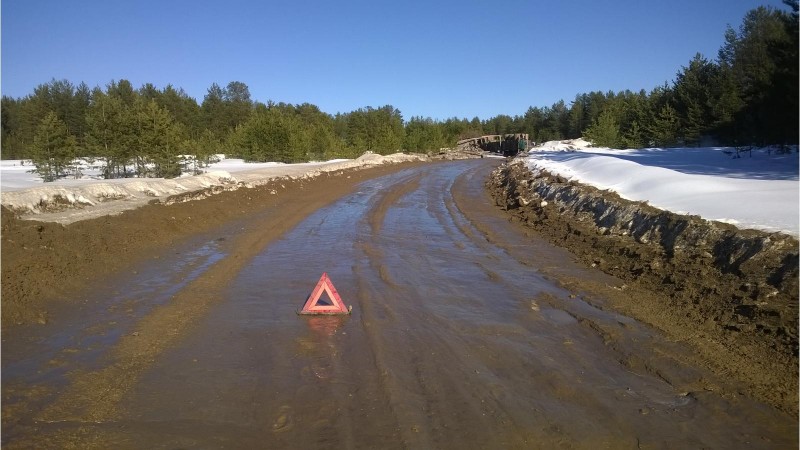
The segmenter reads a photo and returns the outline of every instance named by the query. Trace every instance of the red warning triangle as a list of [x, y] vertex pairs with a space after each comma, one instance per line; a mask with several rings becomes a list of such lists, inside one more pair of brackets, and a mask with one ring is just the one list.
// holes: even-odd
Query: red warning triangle
[[[299, 314], [349, 314], [350, 310], [345, 305], [327, 274], [323, 273], [320, 279]], [[320, 304], [319, 302], [324, 291], [327, 295], [331, 304]]]

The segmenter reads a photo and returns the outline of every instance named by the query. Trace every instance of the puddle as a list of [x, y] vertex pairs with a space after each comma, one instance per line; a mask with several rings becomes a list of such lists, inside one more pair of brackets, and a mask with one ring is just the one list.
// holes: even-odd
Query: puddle
[[47, 393], [26, 399], [28, 388], [22, 388], [20, 396], [3, 396], [6, 404], [22, 401], [33, 401], [26, 408], [32, 412], [36, 409], [36, 404], [42, 404], [67, 385], [70, 373], [76, 370], [86, 371], [99, 369], [103, 366], [107, 352], [125, 334], [135, 333], [131, 326], [155, 307], [169, 302], [170, 298], [225, 255], [220, 249], [218, 241], [195, 241], [186, 245], [187, 251], [169, 254], [141, 265], [132, 273], [110, 279], [108, 286], [100, 286], [79, 306], [70, 305], [50, 315], [52, 320], [44, 325], [26, 325], [15, 327], [15, 339], [3, 342], [2, 367], [2, 381], [5, 386], [32, 386], [34, 390], [41, 390], [36, 386], [47, 386]]

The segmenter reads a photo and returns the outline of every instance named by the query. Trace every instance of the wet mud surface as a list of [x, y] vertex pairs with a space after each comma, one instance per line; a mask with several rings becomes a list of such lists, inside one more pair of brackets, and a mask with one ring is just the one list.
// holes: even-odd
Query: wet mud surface
[[646, 204], [621, 199], [614, 193], [575, 183], [545, 172], [534, 174], [517, 161], [495, 170], [486, 184], [495, 200], [514, 221], [554, 244], [567, 248], [586, 264], [624, 280], [621, 290], [637, 289], [642, 292], [634, 303], [612, 295], [615, 307], [664, 331], [673, 339], [692, 342], [704, 363], [744, 384], [750, 394], [797, 417], [798, 408], [798, 244], [796, 239], [785, 234], [739, 229], [730, 225], [656, 209]]
[[[184, 239], [159, 243], [164, 247], [120, 273], [110, 270], [102, 284], [58, 302], [41, 302], [47, 323], [25, 322], [3, 328], [3, 446], [9, 448], [369, 448], [786, 448], [797, 444], [797, 421], [790, 415], [745, 395], [740, 385], [704, 366], [691, 343], [677, 341], [648, 325], [615, 311], [613, 304], [648, 293], [621, 289], [622, 281], [581, 264], [567, 251], [554, 247], [510, 221], [494, 204], [482, 185], [496, 162], [474, 160], [401, 167], [348, 182], [295, 186], [296, 201], [280, 202], [278, 195], [245, 209], [247, 214], [218, 222]], [[328, 273], [352, 314], [342, 317], [296, 315], [323, 271]]]

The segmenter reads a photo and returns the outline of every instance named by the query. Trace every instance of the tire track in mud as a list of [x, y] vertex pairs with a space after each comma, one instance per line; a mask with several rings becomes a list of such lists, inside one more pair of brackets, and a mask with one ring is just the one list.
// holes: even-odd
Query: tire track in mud
[[426, 173], [420, 173], [415, 175], [411, 175], [401, 180], [402, 184], [400, 187], [386, 191], [380, 195], [380, 199], [367, 215], [367, 222], [369, 223], [373, 236], [379, 235], [387, 213], [389, 209], [403, 197], [419, 188], [421, 180]]
[[[705, 378], [699, 383], [698, 378], [666, 367], [678, 365], [681, 358], [674, 351], [683, 354], [686, 350], [668, 349], [656, 344], [653, 349], [660, 353], [659, 365], [651, 361], [645, 364], [642, 358], [636, 355], [627, 340], [652, 341], [652, 335], [646, 332], [631, 319], [626, 318], [617, 322], [604, 316], [610, 313], [604, 311], [605, 304], [586, 301], [600, 288], [603, 296], [608, 296], [613, 294], [620, 295], [618, 290], [609, 289], [608, 285], [598, 286], [598, 280], [580, 269], [572, 268], [582, 271], [585, 279], [574, 283], [564, 282], [575, 277], [563, 277], [564, 273], [555, 272], [553, 281], [569, 291], [584, 291], [581, 296], [570, 293], [571, 303], [567, 303], [556, 295], [546, 292], [539, 293], [532, 302], [537, 309], [542, 304], [567, 314], [601, 340], [605, 346], [618, 355], [619, 362], [632, 370], [655, 376], [678, 389], [687, 390], [696, 390], [711, 389], [718, 385]], [[459, 224], [465, 235], [482, 248], [502, 249], [506, 256], [530, 267], [531, 263], [513, 252], [508, 245], [496, 236], [487, 224], [472, 220], [467, 205], [474, 203], [474, 194], [467, 193], [467, 180], [484, 169], [479, 167], [463, 173], [455, 180], [451, 189], [454, 206], [470, 224]]]
[[390, 303], [373, 294], [376, 290], [368, 281], [368, 271], [372, 270], [383, 284], [379, 289], [386, 293], [386, 288], [391, 289], [393, 297], [397, 299], [402, 295], [403, 289], [392, 279], [385, 264], [385, 256], [377, 243], [388, 210], [405, 196], [419, 188], [421, 178], [424, 174], [422, 173], [400, 180], [398, 188], [392, 187], [381, 192], [373, 205], [366, 214], [365, 221], [369, 225], [370, 236], [356, 246], [367, 256], [368, 267], [355, 267], [359, 285], [358, 296], [362, 324], [382, 391], [386, 399], [398, 429], [403, 448], [433, 448], [425, 433], [420, 434], [415, 420], [409, 418], [412, 410], [420, 406], [411, 407], [407, 398], [398, 398], [399, 384], [393, 381], [396, 374], [391, 371], [387, 358], [392, 350], [384, 345], [381, 339], [387, 327], [397, 327], [399, 318], [397, 313]]
[[[391, 237], [380, 235], [388, 212], [406, 197], [423, 190], [427, 205], [426, 209], [437, 221], [456, 248], [463, 248], [461, 230], [454, 226], [453, 209], [449, 206], [443, 209], [444, 193], [439, 185], [428, 180], [434, 175], [427, 173], [404, 181], [402, 186], [384, 194], [367, 213], [366, 222], [370, 224], [371, 236], [359, 246], [369, 260], [368, 267], [359, 269], [360, 294], [359, 300], [364, 328], [383, 390], [396, 421], [404, 448], [435, 448], [460, 442], [463, 446], [474, 446], [486, 438], [485, 434], [466, 431], [457, 439], [447, 430], [452, 422], [481, 423], [476, 429], [498, 428], [498, 424], [515, 428], [510, 415], [504, 412], [501, 404], [490, 397], [477, 398], [474, 391], [463, 387], [464, 382], [472, 386], [479, 384], [464, 369], [470, 356], [460, 349], [473, 348], [473, 344], [463, 339], [450, 323], [431, 314], [415, 295], [412, 287], [404, 286], [390, 275], [384, 251]], [[404, 244], [425, 252], [425, 243], [421, 240]], [[371, 271], [382, 283], [377, 286], [368, 282]], [[505, 435], [522, 435], [518, 429]], [[417, 349], [409, 351], [398, 351], [398, 345], [405, 349]], [[492, 412], [488, 419], [483, 408]], [[498, 443], [486, 441], [485, 446]], [[426, 181], [421, 183], [423, 175]]]
[[[447, 413], [448, 408], [444, 398], [457, 398], [466, 399], [458, 410], [459, 420], [476, 422], [481, 424], [478, 428], [502, 430], [505, 441], [485, 441], [479, 446], [526, 447], [537, 441], [527, 423], [522, 423], [509, 406], [514, 403], [508, 399], [503, 380], [506, 375], [489, 363], [493, 358], [489, 336], [520, 336], [524, 331], [515, 323], [484, 325], [471, 323], [472, 329], [466, 328], [443, 317], [431, 314], [432, 327], [441, 347], [447, 349], [444, 353], [453, 356], [452, 363], [442, 365], [449, 374], [444, 378], [470, 380], [465, 383], [447, 385], [447, 392], [431, 396], [441, 402], [440, 413]], [[510, 287], [492, 265], [499, 263], [502, 257], [496, 248], [469, 224], [462, 210], [457, 207], [453, 194], [455, 186], [453, 181], [471, 177], [478, 168], [471, 168], [439, 187], [441, 207], [432, 209], [436, 218], [456, 248], [474, 256], [468, 257], [464, 262], [479, 268], [491, 285]], [[470, 307], [489, 311], [491, 302], [473, 300], [469, 301]], [[543, 417], [533, 414], [541, 424], [547, 424], [547, 428], [556, 429], [557, 424]], [[470, 439], [465, 439], [466, 446], [487, 438], [478, 433]], [[550, 432], [545, 432], [553, 443], [561, 439]], [[468, 371], [452, 369], [457, 367], [472, 367]], [[485, 392], [474, 387], [481, 385], [488, 387]], [[467, 300], [469, 296], [464, 291], [462, 300]], [[430, 361], [432, 368], [437, 362]]]

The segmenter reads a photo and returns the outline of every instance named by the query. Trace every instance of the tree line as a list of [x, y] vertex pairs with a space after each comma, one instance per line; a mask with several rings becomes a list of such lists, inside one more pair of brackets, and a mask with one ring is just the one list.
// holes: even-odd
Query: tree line
[[531, 107], [521, 116], [498, 115], [487, 120], [450, 118], [445, 121], [416, 116], [406, 120], [394, 106], [366, 107], [346, 113], [328, 114], [312, 104], [261, 103], [252, 99], [247, 84], [235, 80], [223, 87], [213, 83], [200, 103], [182, 89], [169, 85], [160, 89], [149, 83], [135, 89], [127, 79], [110, 82], [104, 89], [55, 79], [36, 87], [31, 95], [18, 99], [2, 96], [2, 159], [31, 159], [42, 178], [49, 181], [70, 173], [78, 174], [72, 162], [76, 156], [102, 159], [105, 178], [136, 176], [172, 177], [181, 174], [181, 155], [189, 155], [203, 165], [215, 154], [223, 153], [250, 161], [295, 162], [357, 156], [367, 150], [383, 154], [401, 151], [430, 152], [453, 146], [460, 139], [488, 134], [527, 133], [534, 142], [585, 137], [596, 145], [620, 148], [655, 146], [698, 145], [708, 142], [731, 145], [797, 143], [798, 131], [798, 0], [784, 0], [791, 13], [761, 6], [747, 13], [738, 31], [729, 26], [716, 60], [710, 61], [699, 54], [678, 72], [674, 81], [648, 91], [594, 92], [577, 94], [569, 106], [562, 100], [549, 107]]
[[405, 121], [400, 111], [390, 105], [377, 108], [366, 107], [347, 113], [328, 114], [311, 104], [262, 103], [253, 100], [245, 83], [234, 81], [223, 87], [213, 83], [200, 104], [183, 90], [169, 85], [161, 90], [148, 83], [136, 90], [128, 80], [111, 81], [104, 89], [97, 87], [91, 89], [84, 83], [75, 86], [67, 80], [53, 80], [35, 87], [33, 94], [19, 99], [2, 96], [2, 158], [7, 159], [31, 159], [42, 177], [49, 181], [70, 173], [77, 174], [72, 162], [77, 156], [101, 159], [104, 163], [103, 175], [107, 178], [130, 177], [174, 177], [181, 173], [181, 156], [188, 155], [201, 164], [220, 152], [254, 162], [275, 161], [290, 163], [305, 161], [355, 157], [367, 151], [385, 154], [402, 151], [431, 152], [454, 146], [457, 140], [481, 135], [481, 121], [453, 118], [442, 121], [419, 117]]
[[521, 116], [498, 115], [484, 123], [484, 130], [493, 134], [510, 133], [528, 133], [531, 139], [538, 142], [583, 137], [597, 145], [616, 148], [667, 147], [679, 145], [694, 146], [710, 143], [736, 146], [798, 143], [798, 0], [783, 0], [791, 11], [787, 12], [768, 7], [759, 7], [748, 12], [737, 31], [729, 25], [716, 59], [712, 62], [699, 53], [678, 72], [674, 81], [654, 88], [650, 91], [594, 92], [577, 94], [569, 106], [562, 100], [549, 107], [531, 107]]

